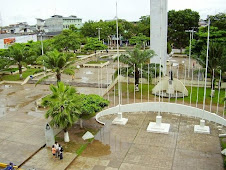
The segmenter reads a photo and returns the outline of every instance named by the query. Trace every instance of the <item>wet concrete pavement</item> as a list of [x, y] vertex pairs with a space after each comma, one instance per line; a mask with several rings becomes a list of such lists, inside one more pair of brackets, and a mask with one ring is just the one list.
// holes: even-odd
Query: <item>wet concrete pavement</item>
[[[223, 169], [223, 160], [220, 152], [221, 150], [218, 136], [219, 132], [216, 125], [212, 123], [207, 123], [211, 129], [211, 135], [198, 134], [194, 134], [193, 128], [195, 124], [199, 124], [199, 119], [190, 118], [183, 116], [167, 114], [163, 114], [163, 122], [171, 123], [170, 132], [168, 135], [151, 133], [147, 132], [146, 129], [150, 121], [155, 121], [156, 114], [150, 112], [146, 113], [128, 113], [123, 116], [129, 118], [128, 122], [125, 126], [113, 125], [110, 123], [115, 117], [115, 115], [102, 117], [102, 120], [108, 124], [103, 127], [95, 137], [95, 139], [79, 157], [78, 156], [68, 169], [71, 170], [76, 169], [99, 170], [106, 169], [104, 170], [117, 169], [123, 170], [134, 169], [165, 169], [219, 169]], [[221, 133], [225, 132], [224, 128]]]
[[6, 89], [5, 85], [0, 85], [1, 92], [0, 93], [1, 96], [0, 101], [1, 112], [0, 115], [0, 147], [1, 145], [0, 154], [0, 158], [1, 162], [7, 163], [12, 162], [17, 165], [19, 165], [29, 157], [42, 146], [45, 144], [44, 135], [44, 127], [47, 121], [44, 118], [44, 112], [37, 112], [37, 115], [29, 115], [28, 113], [33, 110], [35, 111], [35, 101], [39, 98], [49, 93], [47, 86], [43, 86], [38, 88], [34, 88], [34, 85], [27, 85], [23, 86], [12, 84]]
[[[45, 144], [44, 128], [48, 120], [44, 119], [45, 110], [37, 110], [35, 105], [35, 101], [40, 98], [50, 93], [49, 86], [44, 85], [40, 85], [36, 86], [36, 88], [34, 84], [27, 84], [23, 86], [16, 84], [8, 84], [5, 88], [5, 83], [0, 86], [0, 143], [1, 148], [0, 151], [0, 162], [8, 163], [12, 162], [17, 165], [21, 164], [34, 153]], [[92, 93], [97, 94], [99, 93], [99, 89], [95, 88], [77, 88], [78, 92], [88, 94]]]

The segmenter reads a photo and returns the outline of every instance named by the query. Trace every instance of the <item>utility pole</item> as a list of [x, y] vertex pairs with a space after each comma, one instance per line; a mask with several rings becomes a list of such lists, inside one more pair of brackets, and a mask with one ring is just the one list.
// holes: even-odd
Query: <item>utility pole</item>
[[95, 28], [98, 29], [98, 36], [100, 42], [100, 30], [103, 28], [98, 27], [100, 28]]

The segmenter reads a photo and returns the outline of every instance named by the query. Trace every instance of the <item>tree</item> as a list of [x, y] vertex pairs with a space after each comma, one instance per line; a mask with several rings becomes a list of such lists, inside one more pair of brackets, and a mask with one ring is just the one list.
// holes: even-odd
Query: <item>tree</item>
[[85, 44], [84, 49], [87, 51], [91, 51], [102, 50], [107, 49], [107, 46], [102, 43], [102, 41], [100, 41], [96, 38], [89, 38], [87, 44]]
[[70, 50], [74, 50], [74, 51], [80, 48], [80, 43], [81, 45], [80, 41], [79, 34], [71, 30], [63, 30], [62, 33], [54, 37], [54, 44], [55, 48], [59, 50], [59, 51], [63, 50], [67, 51]]
[[109, 102], [109, 101], [98, 95], [93, 94], [87, 95], [82, 94], [80, 95], [81, 99], [81, 104], [79, 107], [79, 109], [81, 113], [79, 116], [80, 120], [80, 127], [83, 128], [83, 124], [82, 124], [84, 119], [89, 119], [94, 116], [95, 116], [97, 112], [101, 111], [104, 107], [108, 106]]
[[50, 116], [52, 118], [50, 122], [50, 125], [58, 128], [62, 128], [64, 131], [64, 140], [65, 142], [69, 142], [69, 138], [68, 129], [78, 120], [80, 112], [78, 106], [80, 101], [79, 97], [76, 93], [76, 91], [73, 87], [66, 85], [65, 86], [63, 82], [58, 82], [56, 86], [52, 85], [50, 85], [51, 94], [43, 99], [42, 101], [42, 105], [48, 107], [50, 107], [49, 108], [45, 115], [45, 116], [47, 120]]
[[123, 54], [119, 56], [120, 62], [121, 62], [128, 65], [129, 68], [133, 68], [135, 65], [135, 84], [137, 88], [139, 84], [139, 79], [140, 75], [139, 70], [141, 67], [141, 63], [144, 67], [144, 64], [149, 63], [151, 57], [152, 58], [155, 54], [156, 53], [152, 50], [146, 50], [142, 51], [137, 47], [132, 50], [134, 51], [127, 51], [127, 54]]
[[[215, 79], [219, 77], [219, 73], [221, 69], [223, 74], [226, 70], [226, 52], [225, 48], [226, 44], [226, 31], [224, 27], [226, 20], [225, 14], [221, 13], [214, 16], [210, 16], [210, 28], [209, 37], [210, 41], [209, 48], [209, 57], [208, 70], [209, 76], [212, 80], [213, 68], [215, 71], [215, 78], [211, 83], [211, 87], [215, 89]], [[197, 40], [193, 40], [192, 43], [192, 50], [191, 48], [192, 56], [193, 58], [197, 59], [200, 64], [204, 67], [206, 66], [206, 57], [207, 43], [208, 27], [201, 27], [197, 33], [196, 34]]]
[[77, 26], [76, 28], [75, 25], [70, 25], [69, 27], [69, 31], [70, 30], [74, 32], [77, 32], [78, 30]]
[[[225, 63], [226, 61], [226, 51], [224, 46], [220, 43], [211, 41], [209, 45], [209, 49], [208, 66], [208, 73], [210, 73], [211, 81], [211, 86], [214, 90], [215, 86], [215, 80], [211, 80], [213, 79], [212, 74], [213, 76], [213, 68], [215, 71], [215, 78], [217, 77], [216, 75], [219, 75], [220, 70], [222, 70], [222, 72], [226, 71]], [[206, 66], [206, 56], [207, 50], [208, 49], [204, 48], [203, 49], [200, 56], [194, 56], [195, 58], [199, 63], [201, 65], [205, 68]], [[213, 81], [213, 85], [212, 83]]]
[[136, 30], [137, 31], [136, 34], [137, 36], [139, 33], [143, 33], [146, 37], [150, 37], [150, 16], [141, 16], [140, 20], [137, 25]]
[[218, 13], [218, 14], [211, 16], [210, 15], [211, 25], [215, 27], [216, 27], [220, 30], [225, 30], [226, 26], [226, 13]]
[[175, 47], [180, 49], [182, 53], [182, 48], [185, 48], [189, 43], [189, 34], [184, 31], [187, 30], [188, 30], [198, 26], [199, 18], [200, 18], [199, 13], [190, 9], [186, 9], [184, 10], [180, 10], [178, 11], [172, 10], [168, 12], [168, 41]]
[[49, 69], [56, 73], [56, 77], [58, 82], [61, 81], [61, 73], [63, 72], [70, 75], [74, 75], [75, 72], [74, 71], [75, 68], [70, 66], [75, 62], [69, 60], [71, 56], [70, 52], [69, 54], [60, 53], [59, 51], [56, 50], [48, 52], [47, 51], [46, 55], [39, 57], [37, 61], [38, 63], [42, 63], [44, 59], [45, 67]]
[[[101, 28], [101, 30], [100, 39], [103, 40], [104, 38], [105, 42], [106, 42], [109, 37], [109, 36], [117, 34], [116, 33], [116, 22], [115, 20], [111, 21], [104, 21], [100, 20], [99, 22], [89, 21], [85, 23], [81, 29], [81, 34], [86, 37], [98, 38], [98, 33], [97, 28]], [[135, 30], [136, 32], [135, 26], [134, 24], [125, 20], [119, 19], [118, 21], [119, 33], [124, 39], [128, 39], [136, 35]]]
[[7, 52], [6, 53], [6, 57], [9, 57], [12, 63], [10, 64], [17, 64], [18, 66], [20, 77], [21, 80], [22, 78], [22, 68], [23, 64], [29, 63], [32, 60], [30, 59], [35, 57], [32, 57], [36, 55], [35, 53], [30, 46], [24, 43], [16, 43], [14, 44], [8, 48]]
[[130, 38], [132, 39], [129, 39], [130, 44], [135, 44], [139, 46], [142, 46], [142, 44], [145, 50], [145, 44], [146, 44], [148, 40], [151, 40], [149, 39], [151, 38], [147, 37], [141, 33], [139, 33], [138, 36], [134, 36]]

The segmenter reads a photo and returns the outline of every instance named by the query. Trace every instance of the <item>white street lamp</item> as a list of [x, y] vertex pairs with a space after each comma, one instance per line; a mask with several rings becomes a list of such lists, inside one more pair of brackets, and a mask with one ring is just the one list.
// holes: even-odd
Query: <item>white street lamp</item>
[[195, 31], [194, 30], [194, 29], [191, 30], [185, 30], [185, 32], [189, 32], [190, 34], [190, 39], [189, 52], [189, 59], [188, 72], [188, 78], [190, 75], [190, 65], [191, 51], [191, 40], [192, 42], [194, 32], [197, 32]]
[[100, 30], [103, 28], [98, 27], [100, 28], [95, 28], [98, 29], [98, 38], [100, 42]]
[[[43, 41], [43, 37], [44, 33], [42, 32], [39, 33], [39, 34], [41, 38], [41, 44], [42, 56], [44, 55]], [[46, 69], [44, 63], [44, 59], [43, 62], [43, 67], [44, 73]]]

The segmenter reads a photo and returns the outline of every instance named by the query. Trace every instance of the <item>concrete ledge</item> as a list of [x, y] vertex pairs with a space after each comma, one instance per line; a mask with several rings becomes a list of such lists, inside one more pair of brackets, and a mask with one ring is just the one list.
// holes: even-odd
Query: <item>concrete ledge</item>
[[108, 62], [104, 62], [103, 64], [83, 64], [83, 67], [100, 67], [101, 68], [109, 64], [109, 61], [106, 61]]

